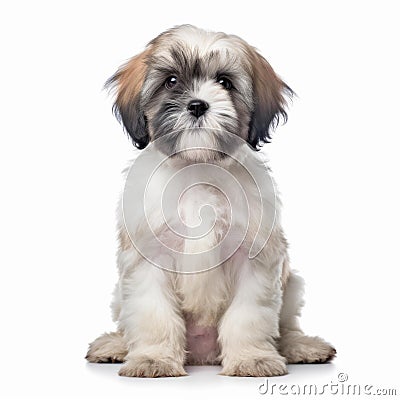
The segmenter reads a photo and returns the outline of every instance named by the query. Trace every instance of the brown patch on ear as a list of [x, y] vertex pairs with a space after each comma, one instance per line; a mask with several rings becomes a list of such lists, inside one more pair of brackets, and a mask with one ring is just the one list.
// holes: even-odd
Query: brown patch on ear
[[123, 65], [111, 79], [115, 80], [117, 82], [118, 94], [116, 102], [120, 107], [126, 107], [130, 100], [139, 94], [143, 84], [147, 69], [146, 61], [151, 53], [151, 48], [147, 48], [146, 50], [130, 59], [127, 63]]
[[145, 147], [149, 141], [149, 137], [146, 124], [146, 119], [140, 103], [140, 93], [146, 76], [147, 68], [146, 61], [152, 52], [152, 48], [150, 45], [146, 50], [132, 58], [117, 71], [106, 83], [105, 87], [110, 87], [116, 91], [116, 99], [113, 108], [114, 113], [119, 120], [123, 123], [125, 129], [131, 137], [134, 144], [140, 149]]
[[251, 61], [252, 67], [254, 102], [254, 109], [250, 123], [248, 141], [254, 148], [266, 142], [269, 142], [270, 137], [270, 130], [277, 126], [281, 118], [286, 123], [287, 115], [285, 108], [287, 104], [286, 100], [286, 96], [290, 98], [295, 94], [290, 87], [278, 77], [266, 59], [261, 56], [254, 48], [248, 46], [247, 50]]

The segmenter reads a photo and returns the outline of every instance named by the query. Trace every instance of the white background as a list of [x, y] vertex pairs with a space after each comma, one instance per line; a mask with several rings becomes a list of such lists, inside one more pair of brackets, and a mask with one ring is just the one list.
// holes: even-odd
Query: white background
[[122, 182], [120, 173], [134, 149], [111, 113], [112, 102], [101, 88], [104, 82], [124, 60], [141, 51], [146, 43], [159, 33], [176, 24], [191, 23], [201, 27], [239, 35], [259, 49], [298, 95], [289, 109], [289, 123], [277, 130], [272, 144], [265, 146], [284, 201], [284, 223], [291, 246], [292, 265], [306, 278], [307, 292], [302, 324], [307, 333], [320, 335], [335, 344], [339, 357], [330, 365], [289, 367], [290, 375], [272, 380], [279, 383], [331, 383], [340, 371], [348, 374], [350, 383], [368, 383], [377, 387], [398, 387], [399, 331], [399, 170], [399, 120], [400, 72], [398, 4], [394, 1], [292, 1], [166, 1], [161, 3], [125, 1], [1, 2], [1, 85], [0, 152], [1, 194], [0, 221], [1, 237], [1, 287], [0, 398], [205, 398], [260, 398], [257, 389], [263, 379], [218, 377], [219, 367], [188, 368], [190, 377], [159, 379], [130, 379], [117, 376], [118, 366], [87, 365], [84, 359], [88, 343], [101, 333], [113, 329], [109, 309], [112, 288], [116, 280], [114, 208]]

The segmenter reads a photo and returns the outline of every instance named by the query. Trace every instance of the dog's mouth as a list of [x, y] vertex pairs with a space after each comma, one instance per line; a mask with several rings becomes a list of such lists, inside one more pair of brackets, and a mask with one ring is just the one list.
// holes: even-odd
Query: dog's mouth
[[215, 128], [212, 128], [200, 122], [198, 124], [197, 121], [195, 125], [188, 126], [187, 128], [186, 128], [182, 130], [181, 134], [194, 134], [213, 135], [218, 134], [218, 130], [217, 132]]
[[174, 125], [174, 129], [177, 133], [181, 133], [186, 132], [189, 130], [193, 130], [194, 131], [199, 130], [203, 130], [208, 128], [212, 128], [211, 124], [208, 122], [206, 116], [200, 116], [199, 118], [195, 118], [190, 116], [186, 116], [183, 118], [177, 118], [177, 119]]

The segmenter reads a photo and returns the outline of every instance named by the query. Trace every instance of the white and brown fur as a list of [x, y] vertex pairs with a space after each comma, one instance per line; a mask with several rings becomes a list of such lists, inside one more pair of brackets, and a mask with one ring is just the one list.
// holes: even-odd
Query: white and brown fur
[[[298, 324], [303, 292], [303, 280], [290, 270], [286, 241], [280, 222], [278, 200], [275, 224], [266, 246], [253, 260], [247, 257], [248, 241], [227, 261], [219, 267], [199, 274], [179, 274], [156, 268], [139, 254], [126, 231], [120, 206], [118, 216], [119, 247], [118, 256], [119, 281], [116, 287], [112, 307], [114, 320], [118, 325], [118, 330], [101, 336], [90, 344], [86, 359], [91, 362], [124, 362], [119, 373], [124, 376], [149, 377], [186, 375], [184, 364], [222, 364], [222, 374], [236, 376], [273, 376], [287, 373], [286, 363], [305, 363], [326, 362], [334, 357], [335, 349], [321, 338], [305, 336]], [[169, 140], [160, 141], [156, 151], [168, 153], [198, 146], [213, 146], [222, 151], [193, 150], [179, 153], [178, 159], [168, 164], [172, 169], [199, 162], [221, 164], [235, 174], [235, 166], [223, 159], [223, 150], [234, 144], [224, 132], [238, 136], [249, 144], [240, 149], [240, 157], [259, 157], [258, 147], [269, 140], [271, 130], [281, 118], [286, 119], [285, 98], [293, 92], [275, 73], [266, 60], [253, 48], [237, 36], [209, 32], [187, 25], [173, 28], [152, 40], [144, 51], [122, 66], [107, 83], [116, 91], [115, 112], [137, 147], [141, 149], [165, 135]], [[215, 190], [199, 187], [194, 195], [197, 201], [211, 203], [223, 213], [223, 205]], [[188, 101], [199, 98], [207, 102], [210, 108], [197, 120], [187, 110]], [[189, 197], [181, 206], [189, 219], [197, 212]], [[192, 246], [197, 249], [214, 245], [216, 234]], [[249, 219], [248, 237], [255, 234], [257, 218], [255, 214]], [[166, 87], [164, 83], [172, 75], [179, 80], [173, 88]], [[233, 84], [229, 91], [219, 83], [222, 76]], [[138, 228], [137, 236], [147, 235]]]

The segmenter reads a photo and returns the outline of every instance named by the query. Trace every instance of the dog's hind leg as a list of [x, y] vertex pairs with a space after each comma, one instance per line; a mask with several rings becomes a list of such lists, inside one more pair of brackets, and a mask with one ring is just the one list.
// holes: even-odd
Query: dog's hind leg
[[124, 357], [127, 355], [128, 349], [123, 336], [122, 332], [116, 331], [118, 332], [105, 333], [99, 337], [89, 345], [89, 349], [87, 353], [86, 358], [89, 362], [96, 363], [121, 363], [124, 361]]
[[290, 271], [285, 283], [282, 308], [280, 314], [280, 337], [278, 345], [278, 349], [280, 354], [285, 357], [288, 363], [323, 363], [335, 358], [336, 351], [333, 346], [319, 337], [313, 337], [304, 335], [299, 325], [298, 318], [300, 315], [303, 304], [304, 282], [301, 277]]

